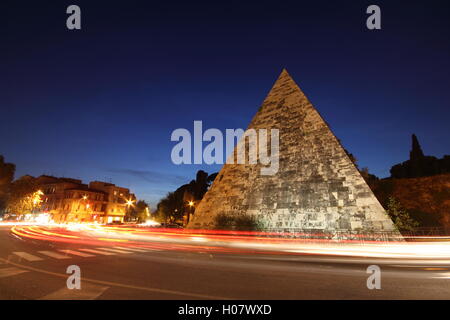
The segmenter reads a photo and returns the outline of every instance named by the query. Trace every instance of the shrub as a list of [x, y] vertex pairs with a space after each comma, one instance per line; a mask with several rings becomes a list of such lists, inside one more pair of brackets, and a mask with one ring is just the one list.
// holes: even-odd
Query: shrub
[[251, 231], [257, 231], [262, 229], [262, 225], [255, 216], [246, 214], [239, 215], [237, 216], [227, 215], [223, 213], [219, 213], [215, 218], [215, 228], [219, 230], [228, 230]]
[[387, 204], [387, 212], [393, 221], [395, 225], [399, 231], [414, 231], [420, 224], [409, 215], [409, 214], [394, 197], [389, 197]]
[[215, 228], [219, 230], [229, 230], [233, 228], [234, 220], [232, 216], [221, 213], [215, 217]]

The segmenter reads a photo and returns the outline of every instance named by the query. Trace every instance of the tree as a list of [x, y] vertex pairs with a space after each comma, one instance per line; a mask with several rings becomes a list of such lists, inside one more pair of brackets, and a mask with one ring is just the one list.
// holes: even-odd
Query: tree
[[136, 220], [137, 218], [137, 212], [134, 206], [129, 206], [131, 207], [127, 207], [124, 218], [125, 223], [126, 222], [131, 222]]
[[409, 213], [401, 206], [400, 202], [393, 197], [389, 197], [387, 204], [387, 212], [393, 221], [395, 225], [399, 231], [413, 231], [420, 225], [417, 221], [410, 217]]
[[214, 173], [210, 175], [206, 172], [202, 170], [199, 170], [196, 175], [196, 179], [191, 181], [190, 183], [179, 188], [185, 191], [189, 192], [192, 197], [191, 201], [192, 200], [200, 201], [206, 193], [210, 186], [214, 180], [218, 173]]
[[38, 188], [36, 178], [26, 175], [11, 183], [11, 193], [7, 203], [7, 212], [12, 213], [19, 215], [30, 213], [35, 209], [40, 207], [42, 201], [41, 198], [42, 192]]
[[196, 175], [196, 179], [193, 185], [193, 192], [195, 199], [202, 199], [204, 195], [207, 191], [209, 186], [208, 181], [208, 173], [202, 170], [199, 170]]
[[143, 200], [139, 200], [136, 204], [135, 211], [136, 209], [137, 214], [136, 218], [138, 223], [142, 223], [146, 221], [149, 217], [149, 215], [150, 209], [148, 204]]
[[5, 163], [4, 161], [4, 157], [0, 155], [0, 214], [6, 207], [8, 198], [10, 193], [11, 185], [12, 182], [14, 178], [15, 169], [15, 165], [11, 163]]
[[125, 221], [135, 221], [138, 223], [142, 223], [146, 221], [149, 218], [150, 214], [150, 208], [146, 201], [142, 200], [139, 200], [135, 205], [131, 205], [127, 210], [126, 214], [125, 215]]
[[439, 159], [433, 156], [426, 156], [423, 152], [417, 137], [414, 133], [412, 136], [412, 143], [409, 160], [396, 164], [390, 168], [391, 178], [401, 179], [404, 178], [411, 178], [426, 177], [441, 174], [450, 173], [450, 156], [445, 154], [443, 158]]
[[196, 179], [187, 184], [183, 185], [173, 192], [169, 192], [166, 197], [160, 200], [157, 206], [156, 216], [159, 221], [164, 222], [181, 220], [185, 214], [193, 213], [196, 207], [188, 204], [192, 203], [197, 204], [203, 197], [214, 180], [218, 173], [216, 173], [209, 175], [204, 170], [199, 170], [196, 175]]
[[356, 167], [357, 169], [358, 167], [357, 158], [351, 153], [349, 152], [345, 149], [344, 149], [346, 153], [352, 162]]
[[374, 183], [378, 181], [379, 181], [379, 178], [377, 176], [370, 173], [369, 174], [369, 169], [366, 167], [365, 167], [360, 170], [359, 170], [361, 175], [369, 186]]
[[162, 221], [167, 222], [172, 222], [183, 217], [184, 209], [183, 193], [179, 192], [169, 192], [166, 197], [161, 200], [160, 201], [157, 206], [157, 214]]

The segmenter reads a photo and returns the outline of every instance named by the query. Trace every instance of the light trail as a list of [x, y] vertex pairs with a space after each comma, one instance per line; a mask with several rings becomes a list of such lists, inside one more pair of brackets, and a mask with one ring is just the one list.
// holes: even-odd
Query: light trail
[[450, 246], [449, 237], [426, 237], [408, 238], [408, 241], [392, 241], [388, 242], [363, 240], [363, 235], [357, 240], [338, 240], [320, 239], [320, 234], [315, 234], [312, 239], [296, 239], [284, 237], [288, 234], [258, 232], [213, 230], [194, 230], [154, 228], [130, 226], [105, 226], [93, 224], [79, 224], [77, 225], [16, 225], [11, 228], [11, 232], [17, 237], [43, 241], [72, 243], [88, 245], [114, 245], [120, 242], [122, 246], [149, 248], [161, 250], [173, 250], [199, 252], [287, 255], [316, 255], [341, 257], [376, 258], [414, 260], [421, 260], [422, 262], [444, 264], [450, 265]]

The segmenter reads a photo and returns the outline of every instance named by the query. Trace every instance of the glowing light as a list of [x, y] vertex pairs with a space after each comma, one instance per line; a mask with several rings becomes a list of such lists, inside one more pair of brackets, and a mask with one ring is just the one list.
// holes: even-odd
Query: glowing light
[[149, 219], [150, 220], [146, 220], [145, 223], [140, 224], [140, 225], [145, 226], [160, 226], [160, 223], [157, 222]]
[[128, 242], [128, 240], [124, 239], [119, 239], [103, 238], [99, 238], [97, 239], [105, 241], [120, 242]]
[[194, 207], [194, 202], [193, 201], [189, 201], [188, 204], [188, 205], [192, 207], [193, 205]]
[[[93, 224], [86, 224], [31, 226], [17, 223], [11, 230], [13, 234], [21, 237], [54, 242], [63, 242], [93, 245], [104, 245], [108, 243], [125, 242], [130, 246], [163, 250], [198, 251], [228, 253], [287, 255], [322, 255], [338, 257], [343, 260], [349, 257], [395, 259], [396, 264], [407, 264], [420, 262], [421, 266], [425, 264], [430, 268], [436, 268], [450, 264], [450, 243], [447, 237], [437, 237], [426, 242], [421, 239], [415, 239], [420, 242], [408, 241], [370, 241], [350, 240], [336, 241], [327, 239], [323, 237], [311, 239], [298, 239], [280, 236], [281, 233], [241, 231], [209, 230], [193, 230], [162, 228], [146, 228], [141, 226], [137, 227], [132, 225], [116, 226], [104, 226]], [[158, 223], [148, 219], [144, 225], [152, 226]], [[448, 277], [444, 272], [439, 276]]]
[[40, 204], [43, 200], [42, 201], [41, 197], [43, 194], [44, 193], [40, 190], [38, 190], [31, 195], [31, 199], [34, 207]]
[[192, 241], [199, 242], [205, 242], [208, 240], [202, 237], [195, 236], [190, 238]]
[[51, 218], [49, 214], [41, 213], [43, 214], [38, 214], [34, 219], [36, 223], [41, 224], [47, 224], [51, 222]]

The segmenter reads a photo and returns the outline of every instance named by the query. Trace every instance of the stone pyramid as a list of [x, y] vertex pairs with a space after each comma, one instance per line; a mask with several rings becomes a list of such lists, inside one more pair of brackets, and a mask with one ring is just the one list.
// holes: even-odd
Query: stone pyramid
[[266, 230], [283, 230], [312, 231], [328, 233], [349, 232], [361, 233], [374, 231], [397, 232], [395, 226], [366, 183], [327, 124], [287, 72], [284, 69], [248, 127], [258, 129], [279, 129], [279, 171], [274, 175], [261, 175], [262, 164], [225, 164], [219, 173], [210, 189], [199, 204], [188, 228], [214, 228], [216, 215], [221, 214], [234, 216], [245, 215], [256, 215], [256, 219], [263, 224]]

